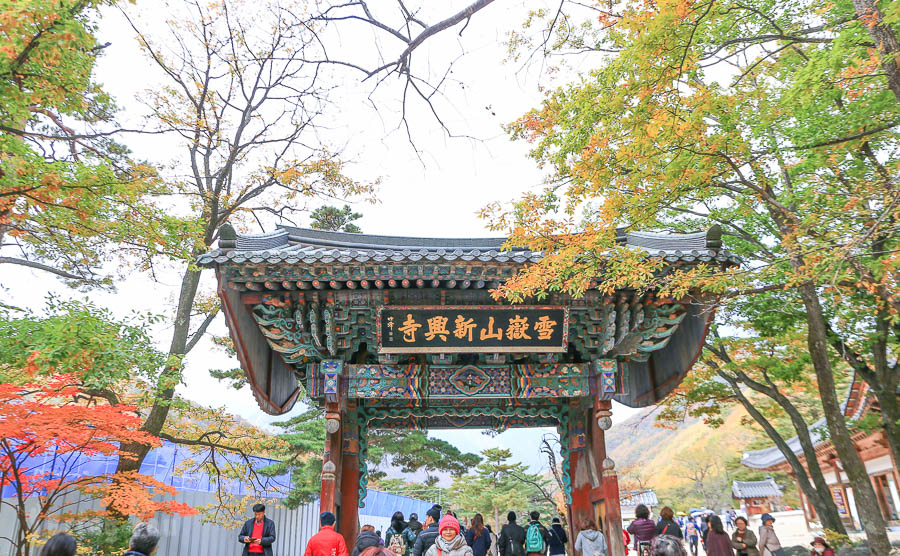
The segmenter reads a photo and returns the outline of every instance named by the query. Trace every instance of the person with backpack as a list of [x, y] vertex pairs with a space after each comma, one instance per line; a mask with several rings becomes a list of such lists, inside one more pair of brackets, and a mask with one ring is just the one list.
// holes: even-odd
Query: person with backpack
[[660, 510], [660, 519], [656, 527], [656, 531], [657, 535], [666, 535], [681, 539], [683, 535], [682, 531], [678, 524], [674, 519], [674, 512], [670, 507], [666, 506]]
[[479, 512], [473, 518], [470, 526], [464, 535], [467, 543], [473, 550], [474, 556], [487, 556], [489, 550], [491, 545], [491, 540], [490, 533], [485, 527], [483, 517]]
[[540, 514], [537, 510], [530, 512], [530, 521], [526, 531], [525, 548], [526, 556], [542, 556], [546, 554], [551, 537], [550, 533], [544, 525], [539, 522]]
[[460, 526], [458, 520], [450, 514], [446, 514], [440, 520], [438, 529], [439, 535], [432, 546], [428, 550], [425, 556], [475, 556], [472, 549], [460, 533]]
[[553, 517], [550, 530], [551, 538], [549, 542], [549, 556], [564, 556], [566, 552], [565, 546], [568, 542], [568, 537], [562, 525], [559, 517]]
[[520, 526], [516, 523], [517, 519], [516, 513], [511, 511], [507, 515], [508, 523], [502, 527], [498, 542], [498, 547], [500, 556], [525, 556], [525, 548], [524, 548], [526, 537], [525, 529]]
[[581, 530], [578, 534], [573, 548], [583, 556], [608, 556], [609, 547], [604, 535], [597, 527], [593, 519], [589, 518], [585, 518], [581, 524]]
[[418, 535], [422, 532], [423, 528], [422, 524], [418, 519], [418, 515], [415, 513], [411, 513], [406, 528], [402, 533], [403, 540], [406, 547], [406, 550], [403, 556], [411, 556], [412, 550], [415, 545]]
[[688, 542], [690, 549], [691, 556], [698, 556], [698, 550], [700, 534], [699, 530], [693, 520], [690, 519], [686, 521], [685, 530], [685, 537]]
[[402, 536], [403, 531], [407, 528], [407, 524], [404, 520], [403, 512], [397, 511], [392, 516], [390, 526], [385, 533], [385, 546], [389, 548], [394, 553], [402, 556], [406, 553], [406, 548], [404, 540]]

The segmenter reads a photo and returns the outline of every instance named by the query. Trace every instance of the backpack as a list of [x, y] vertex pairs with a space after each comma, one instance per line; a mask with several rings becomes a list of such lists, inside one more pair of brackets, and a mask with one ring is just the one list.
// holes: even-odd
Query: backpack
[[509, 556], [526, 556], [525, 554], [524, 547], [511, 538], [509, 538], [509, 552], [506, 554]]
[[406, 548], [407, 546], [401, 533], [396, 533], [392, 535], [390, 545], [388, 548], [397, 555], [402, 556], [406, 553]]
[[543, 553], [545, 546], [544, 539], [539, 526], [535, 523], [529, 525], [526, 534], [525, 548], [528, 553]]

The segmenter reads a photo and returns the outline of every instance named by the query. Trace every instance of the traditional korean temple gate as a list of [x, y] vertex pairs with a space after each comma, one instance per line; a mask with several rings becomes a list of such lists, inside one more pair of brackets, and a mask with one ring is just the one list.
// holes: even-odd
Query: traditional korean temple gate
[[[589, 290], [581, 299], [553, 293], [540, 305], [498, 305], [488, 291], [542, 255], [533, 251], [501, 251], [503, 239], [428, 239], [340, 233], [285, 227], [266, 235], [238, 236], [227, 226], [220, 230], [219, 248], [201, 257], [198, 264], [216, 268], [223, 308], [238, 355], [261, 409], [275, 416], [289, 411], [301, 394], [326, 410], [327, 437], [321, 488], [321, 507], [339, 514], [339, 530], [351, 546], [358, 532], [357, 509], [365, 503], [367, 479], [367, 432], [374, 428], [492, 428], [552, 426], [559, 430], [570, 521], [577, 530], [583, 517], [599, 519], [616, 555], [623, 555], [617, 474], [612, 460], [607, 457], [604, 436], [611, 423], [611, 399], [635, 408], [652, 404], [676, 387], [697, 358], [714, 311], [701, 297], [688, 301], [656, 297], [652, 292], [618, 291], [612, 296]], [[662, 257], [673, 267], [707, 262], [727, 267], [737, 260], [721, 247], [718, 227], [709, 231], [684, 235], [624, 233], [619, 242]]]

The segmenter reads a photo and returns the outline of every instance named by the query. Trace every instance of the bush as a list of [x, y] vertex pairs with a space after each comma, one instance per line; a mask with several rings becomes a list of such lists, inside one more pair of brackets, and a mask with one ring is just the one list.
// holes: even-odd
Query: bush
[[95, 555], [110, 556], [122, 554], [129, 546], [129, 542], [132, 532], [133, 524], [127, 521], [122, 522], [110, 520], [104, 523], [103, 528], [84, 531], [75, 535], [79, 548], [79, 554], [83, 553]]

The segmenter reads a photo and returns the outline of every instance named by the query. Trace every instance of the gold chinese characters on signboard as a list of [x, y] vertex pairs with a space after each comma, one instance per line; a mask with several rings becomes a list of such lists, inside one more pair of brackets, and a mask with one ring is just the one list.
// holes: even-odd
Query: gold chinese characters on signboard
[[381, 308], [378, 321], [379, 333], [378, 351], [382, 353], [398, 353], [529, 352], [560, 352], [566, 350], [568, 323], [567, 309], [562, 307], [508, 306], [488, 307], [454, 306], [434, 307], [404, 307], [386, 306]]

